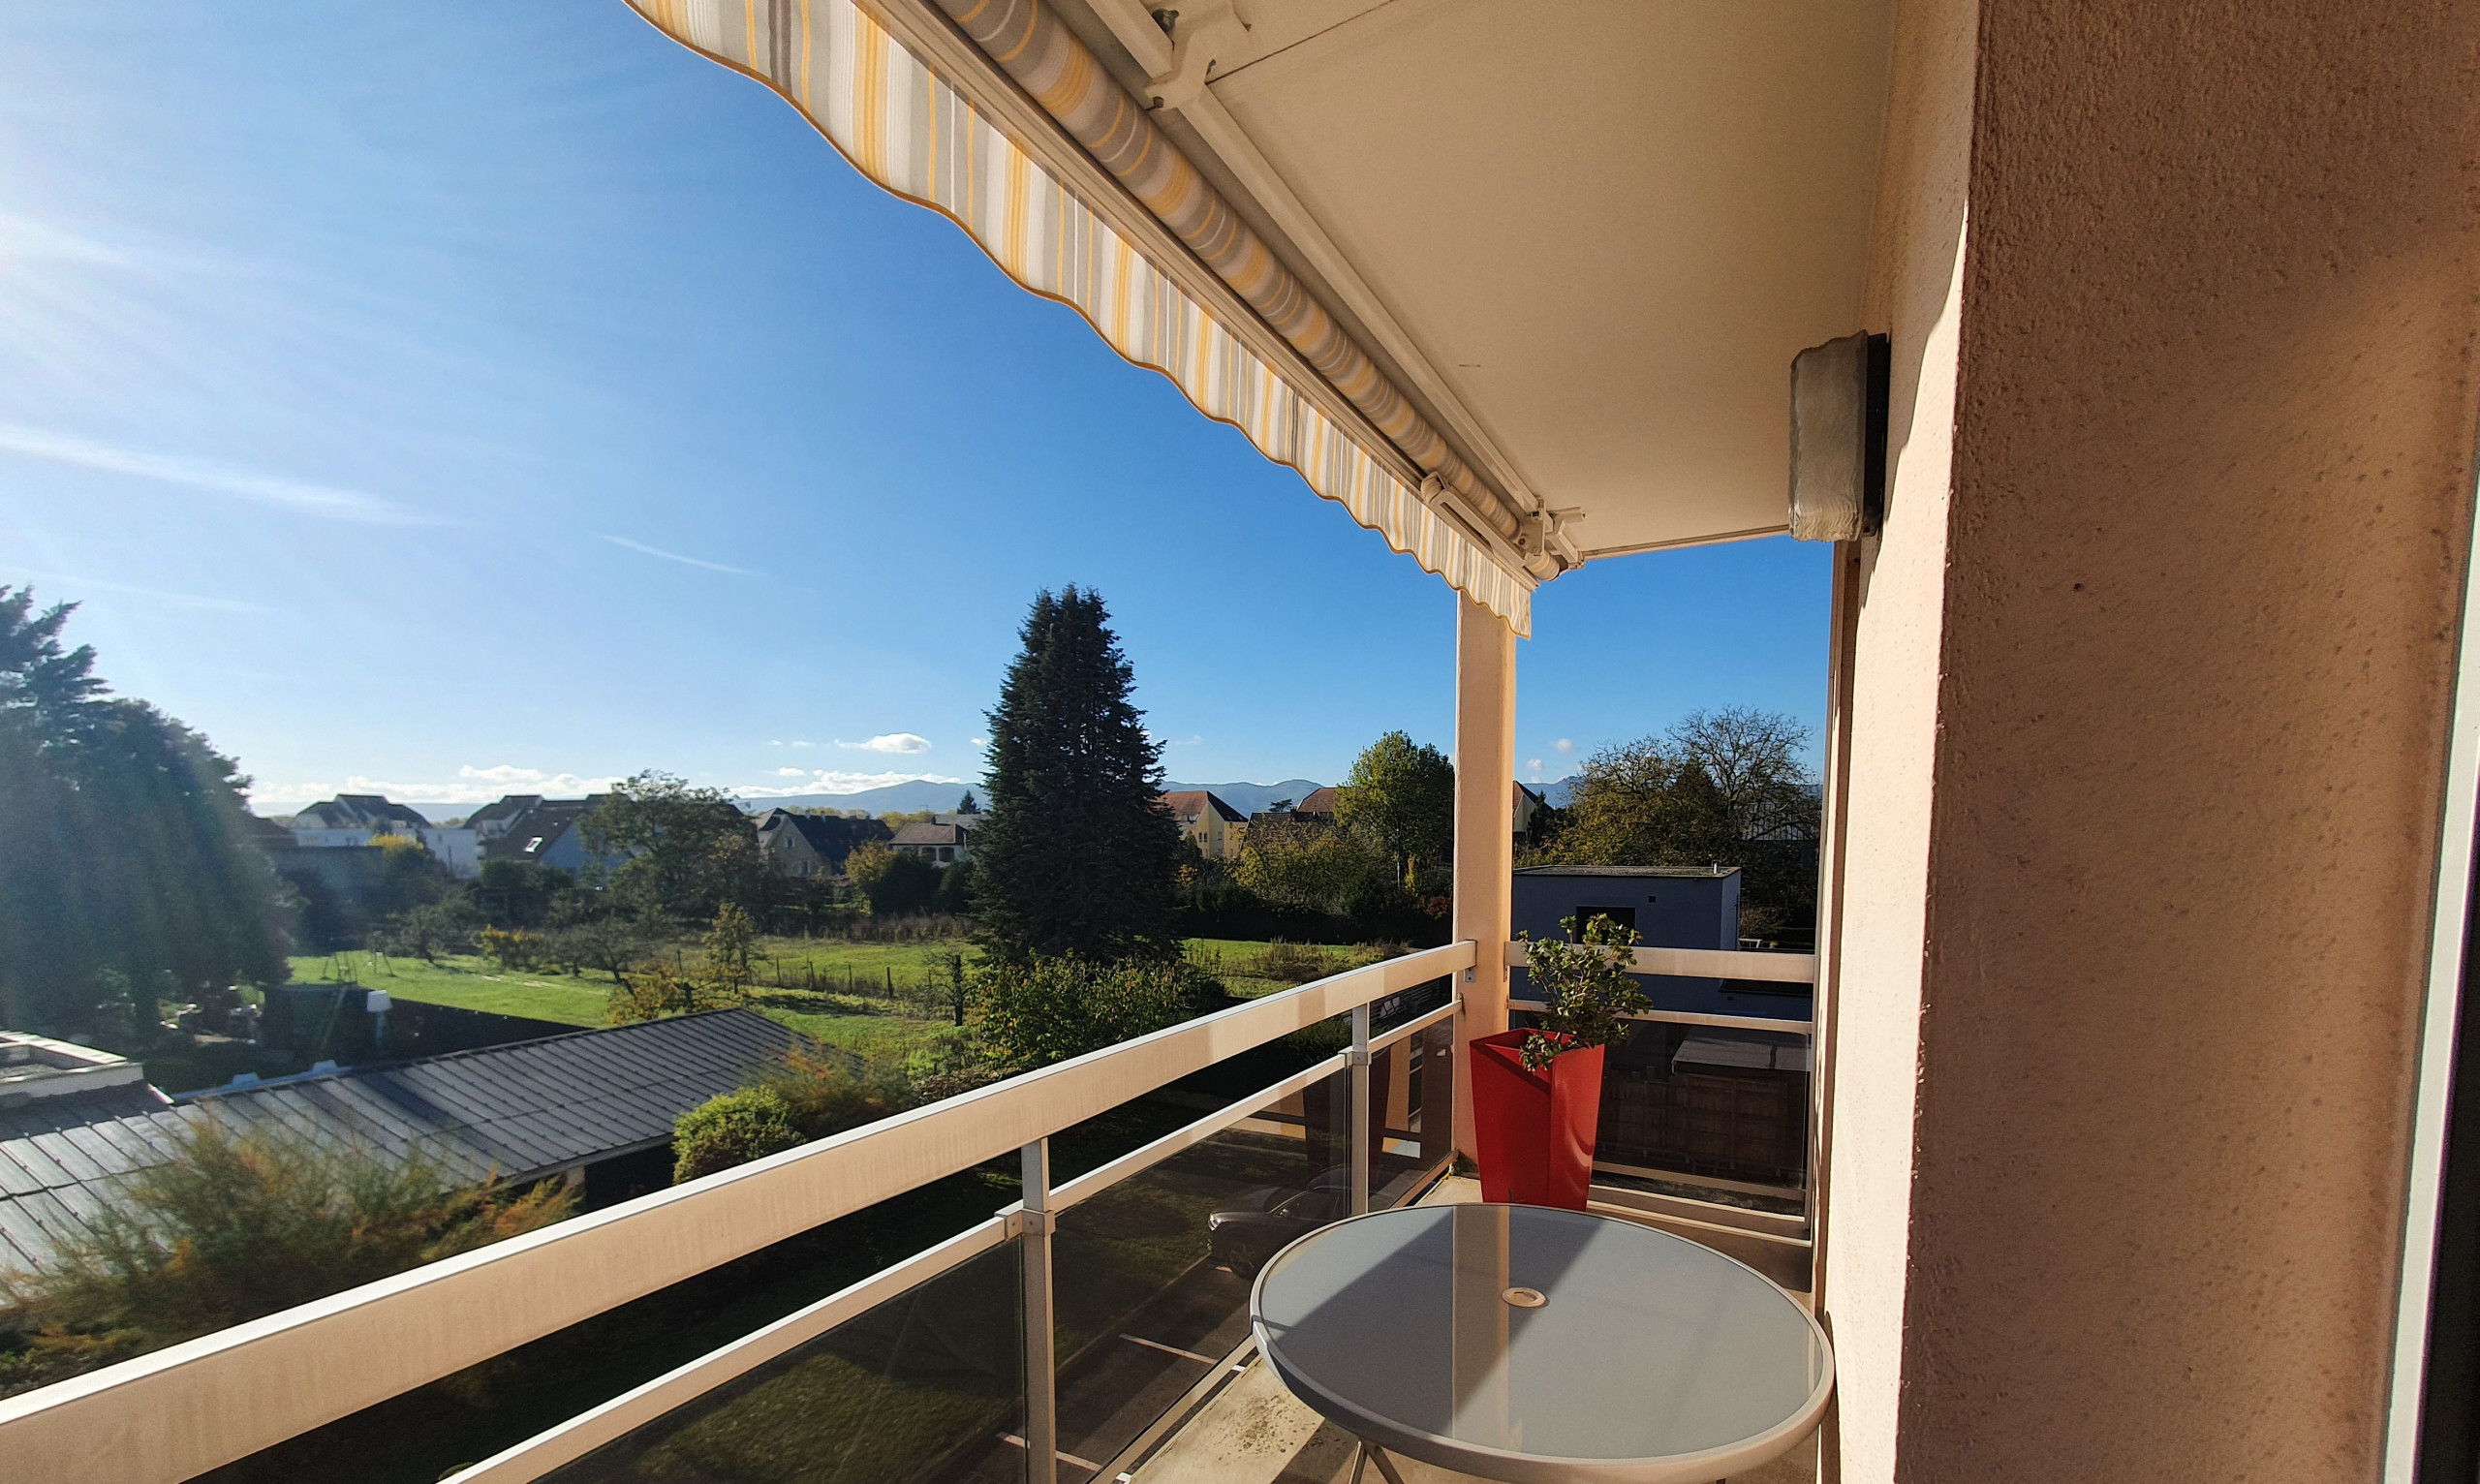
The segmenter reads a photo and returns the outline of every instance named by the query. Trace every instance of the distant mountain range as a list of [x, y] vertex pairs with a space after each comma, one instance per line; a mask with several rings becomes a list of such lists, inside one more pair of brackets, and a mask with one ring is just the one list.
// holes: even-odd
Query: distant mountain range
[[980, 789], [977, 782], [954, 783], [909, 782], [852, 793], [816, 793], [775, 797], [754, 797], [742, 799], [743, 807], [753, 814], [775, 808], [801, 809], [865, 810], [873, 816], [891, 812], [912, 813], [926, 810], [941, 812], [953, 811], [968, 790], [979, 797]]
[[[979, 793], [976, 784], [938, 784], [914, 782], [846, 794], [821, 793], [744, 799], [744, 807], [755, 814], [771, 808], [861, 809], [875, 815], [891, 812], [952, 811], [968, 788]], [[1320, 786], [1306, 779], [1292, 779], [1269, 785], [1244, 782], [1210, 784], [1167, 782], [1166, 791], [1204, 789], [1216, 795], [1244, 815], [1264, 811], [1273, 801], [1287, 799], [1295, 802]]]
[[1294, 803], [1322, 786], [1309, 780], [1295, 778], [1273, 784], [1258, 784], [1244, 782], [1221, 783], [1190, 783], [1172, 782], [1165, 785], [1166, 792], [1200, 789], [1211, 792], [1244, 816], [1261, 812], [1280, 799]]

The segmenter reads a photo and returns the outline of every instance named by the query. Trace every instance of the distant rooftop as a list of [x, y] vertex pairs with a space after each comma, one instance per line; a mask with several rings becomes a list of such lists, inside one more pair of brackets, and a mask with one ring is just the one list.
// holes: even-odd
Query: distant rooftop
[[143, 1083], [141, 1067], [113, 1053], [24, 1033], [0, 1032], [0, 1109], [20, 1106], [34, 1099], [78, 1097], [112, 1088]]
[[1738, 874], [1741, 868], [1737, 866], [1693, 866], [1676, 867], [1655, 866], [1547, 865], [1516, 869], [1515, 877], [1585, 877], [1617, 878], [1716, 879]]

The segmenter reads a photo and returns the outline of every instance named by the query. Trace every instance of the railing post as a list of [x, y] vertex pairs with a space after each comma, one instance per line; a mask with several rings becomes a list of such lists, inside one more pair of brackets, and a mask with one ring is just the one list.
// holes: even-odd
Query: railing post
[[1350, 1014], [1352, 1040], [1348, 1068], [1349, 1101], [1348, 1144], [1349, 1213], [1355, 1216], [1369, 1211], [1370, 1173], [1376, 1151], [1370, 1128], [1371, 1079], [1371, 1005], [1366, 1001], [1353, 1008]]
[[1047, 1139], [1041, 1137], [1021, 1147], [1024, 1231], [1021, 1239], [1025, 1419], [1027, 1484], [1055, 1484], [1057, 1460], [1056, 1388], [1051, 1252], [1052, 1214], [1048, 1208], [1050, 1184]]

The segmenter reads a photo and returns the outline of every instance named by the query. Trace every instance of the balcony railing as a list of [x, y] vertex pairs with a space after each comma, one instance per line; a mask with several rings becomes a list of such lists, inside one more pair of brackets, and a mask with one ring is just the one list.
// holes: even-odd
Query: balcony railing
[[[1628, 1017], [1636, 1022], [1742, 1033], [1783, 1038], [1773, 1064], [1760, 1074], [1710, 1078], [1717, 1105], [1687, 1108], [1679, 1121], [1697, 1125], [1687, 1137], [1645, 1141], [1673, 1145], [1668, 1154], [1630, 1152], [1630, 1098], [1651, 1090], [1631, 1087], [1616, 1067], [1606, 1073], [1596, 1173], [1634, 1184], [1596, 1186], [1596, 1198], [1691, 1231], [1706, 1230], [1786, 1249], [1808, 1249], [1813, 1229], [1816, 1112], [1813, 1081], [1816, 1061], [1814, 1018], [1717, 1014], [1656, 1008]], [[1640, 976], [1757, 981], [1814, 987], [1818, 963], [1814, 954], [1638, 947], [1632, 971]], [[1641, 1188], [1645, 1181], [1687, 1185], [1797, 1205], [1795, 1215], [1652, 1193]], [[1539, 1011], [1543, 1002], [1517, 997], [1508, 1001], [1511, 1012]], [[1528, 944], [1518, 940], [1507, 944], [1508, 963], [1521, 968]], [[1782, 1266], [1761, 1262], [1778, 1281], [1790, 1276]]]
[[[0, 1402], [0, 1453], [11, 1476], [62, 1481], [176, 1481], [252, 1454], [835, 1220], [1012, 1153], [1022, 1162], [1024, 1198], [984, 1221], [464, 1470], [459, 1480], [531, 1480], [613, 1445], [885, 1305], [1014, 1252], [1016, 1305], [1006, 1325], [1020, 1352], [1019, 1431], [979, 1427], [1023, 1463], [999, 1472], [1048, 1484], [1058, 1464], [1103, 1472], [1097, 1451], [1133, 1461], [1182, 1410], [1173, 1376], [1144, 1376], [1146, 1394], [1106, 1407], [1062, 1442], [1062, 1376], [1079, 1385], [1119, 1340], [1205, 1369], [1187, 1389], [1207, 1388], [1230, 1360], [1128, 1333], [1070, 1334], [1077, 1353], [1056, 1355], [1054, 1240], [1078, 1207], [1238, 1128], [1300, 1137], [1313, 1164], [1339, 1146], [1344, 1171], [1311, 1176], [1298, 1196], [1354, 1211], [1411, 1188], [1446, 1156], [1445, 1118], [1426, 1117], [1417, 1130], [1392, 1122], [1422, 1060], [1452, 1069], [1451, 1056], [1407, 1056], [1430, 1028], [1452, 1020], [1457, 998], [1388, 1026], [1374, 1023], [1372, 1005], [1473, 966], [1474, 945], [1461, 943], [1349, 971], [734, 1168]], [[1048, 1176], [1050, 1136], [1278, 1038], [1348, 1014], [1351, 1045], [1092, 1171], [1054, 1186]], [[950, 1450], [954, 1476], [969, 1476], [976, 1435]], [[1422, 1101], [1445, 1109], [1434, 1079]]]

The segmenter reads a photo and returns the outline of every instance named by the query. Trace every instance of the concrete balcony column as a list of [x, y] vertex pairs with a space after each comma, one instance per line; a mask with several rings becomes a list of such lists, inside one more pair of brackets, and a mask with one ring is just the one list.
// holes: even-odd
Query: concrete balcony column
[[2480, 224], [2472, 209], [2480, 10], [2222, 0], [2185, 6], [1902, 0], [1865, 324], [1894, 345], [1888, 513], [1839, 582], [1844, 666], [1829, 825], [1831, 1081], [1818, 1297], [1838, 1352], [1827, 1479], [2378, 1479], [2383, 1464], [2419, 1035], [2427, 987], [2480, 408]]
[[1512, 782], [1514, 775], [1515, 663], [1516, 637], [1505, 622], [1481, 605], [1458, 596], [1452, 936], [1476, 943], [1476, 963], [1457, 987], [1464, 999], [1464, 1012], [1457, 1018], [1455, 1142], [1457, 1151], [1469, 1159], [1475, 1154], [1466, 1049], [1472, 1038], [1506, 1030], [1508, 979], [1504, 946], [1511, 935]]

